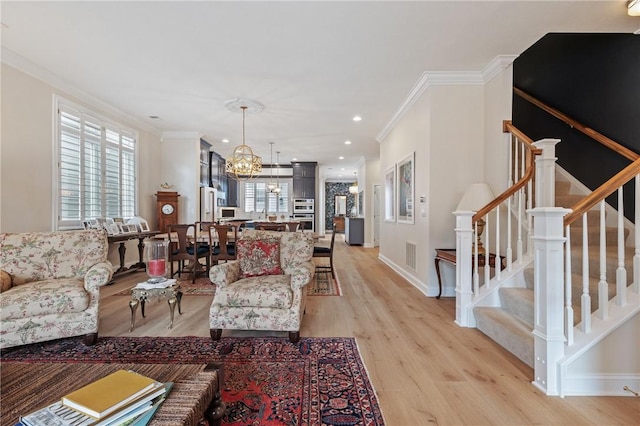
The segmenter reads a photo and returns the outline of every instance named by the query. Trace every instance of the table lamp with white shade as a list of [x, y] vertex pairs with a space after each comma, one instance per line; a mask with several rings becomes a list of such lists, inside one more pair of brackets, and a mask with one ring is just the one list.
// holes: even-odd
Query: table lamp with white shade
[[[487, 183], [472, 183], [467, 189], [457, 207], [456, 211], [468, 211], [477, 212], [495, 198], [495, 196]], [[474, 244], [477, 248], [477, 254], [484, 254], [485, 252], [481, 238], [486, 223], [481, 217], [477, 222], [477, 240]], [[474, 246], [473, 252], [475, 253], [475, 248]]]

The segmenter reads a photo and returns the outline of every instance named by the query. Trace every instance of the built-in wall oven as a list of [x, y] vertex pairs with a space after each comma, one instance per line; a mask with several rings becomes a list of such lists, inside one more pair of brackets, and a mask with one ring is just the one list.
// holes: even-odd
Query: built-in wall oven
[[304, 230], [308, 230], [315, 231], [315, 215], [314, 198], [293, 198], [292, 202], [293, 204], [293, 219], [301, 222], [301, 228]]

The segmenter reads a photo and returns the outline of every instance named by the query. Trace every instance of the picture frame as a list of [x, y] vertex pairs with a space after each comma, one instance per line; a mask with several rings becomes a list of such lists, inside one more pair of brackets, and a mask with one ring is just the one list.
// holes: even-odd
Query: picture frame
[[415, 153], [412, 153], [397, 163], [397, 222], [401, 223], [414, 224], [414, 182], [415, 176], [414, 157]]
[[148, 223], [145, 221], [141, 221], [139, 224], [140, 232], [149, 232], [150, 230]]
[[108, 235], [119, 235], [121, 232], [121, 230], [117, 223], [109, 223], [105, 226], [107, 226], [107, 231]]
[[81, 222], [84, 230], [88, 230], [93, 229], [92, 226], [91, 221], [89, 220], [85, 220]]
[[128, 229], [128, 233], [135, 233], [139, 232], [138, 230], [138, 226], [134, 224], [127, 224]]
[[395, 193], [396, 189], [396, 168], [394, 164], [393, 166], [386, 170], [384, 176], [384, 220], [387, 222], [396, 222], [395, 208], [396, 210], [396, 197]]
[[131, 224], [135, 226], [136, 230], [136, 232], [149, 232], [150, 228], [147, 220], [143, 218], [138, 216], [134, 216], [127, 221], [127, 224]]

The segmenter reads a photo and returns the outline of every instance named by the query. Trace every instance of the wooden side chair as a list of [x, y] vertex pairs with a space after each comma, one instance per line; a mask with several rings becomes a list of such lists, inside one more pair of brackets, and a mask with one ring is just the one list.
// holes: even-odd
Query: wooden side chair
[[287, 228], [287, 231], [292, 232], [297, 232], [300, 226], [300, 222], [286, 222], [285, 224]]
[[[203, 233], [209, 237], [209, 253], [210, 265], [215, 265], [222, 261], [236, 260], [236, 242], [238, 239], [238, 234], [239, 226], [235, 224], [228, 224], [220, 225], [212, 223], [205, 223], [203, 226]], [[232, 241], [228, 238], [231, 233], [234, 237]]]
[[316, 272], [330, 272], [334, 280], [335, 278], [335, 274], [333, 264], [333, 251], [334, 247], [335, 239], [337, 232], [333, 230], [330, 245], [329, 247], [324, 246], [314, 245], [313, 256], [315, 258], [329, 258], [329, 265], [316, 265]]
[[[180, 278], [183, 271], [186, 271], [187, 265], [184, 261], [188, 261], [188, 267], [192, 273], [192, 282], [195, 282], [196, 275], [198, 271], [199, 259], [203, 258], [207, 259], [209, 251], [207, 247], [198, 243], [196, 237], [196, 224], [170, 224], [168, 227], [169, 243], [170, 247], [169, 254], [170, 268], [171, 278], [177, 273]], [[174, 262], [178, 262], [178, 270], [174, 272]]]
[[286, 229], [286, 224], [284, 223], [274, 223], [262, 222], [257, 224], [256, 225], [256, 229], [260, 230], [284, 232]]

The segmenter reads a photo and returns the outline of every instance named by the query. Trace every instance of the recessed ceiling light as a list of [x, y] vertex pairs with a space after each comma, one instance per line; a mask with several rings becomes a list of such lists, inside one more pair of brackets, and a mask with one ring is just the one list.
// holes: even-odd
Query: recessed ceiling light
[[227, 138], [221, 140], [223, 141], [220, 142], [225, 143], [229, 143], [229, 139], [225, 139]]
[[344, 156], [339, 156], [339, 158], [338, 156], [339, 160], [343, 160], [344, 158]]
[[342, 174], [339, 174], [338, 177], [342, 177]]
[[341, 171], [344, 171], [345, 169], [346, 168], [341, 168]]
[[354, 121], [358, 122], [362, 120], [362, 117], [358, 115], [357, 115], [353, 117], [353, 121]]
[[349, 145], [352, 143], [350, 140], [348, 140], [344, 142], [344, 144]]
[[294, 157], [293, 159], [292, 157], [292, 161], [298, 161], [298, 159]]

